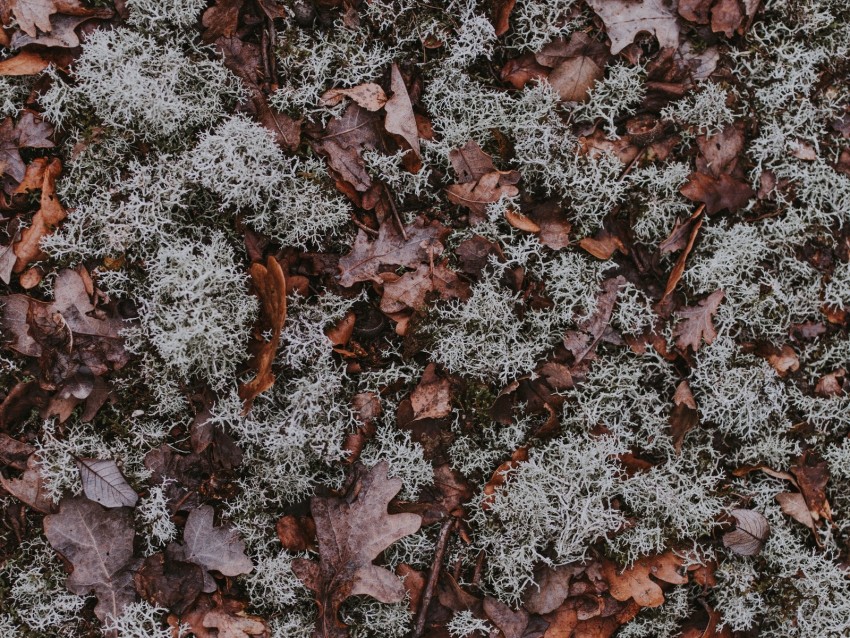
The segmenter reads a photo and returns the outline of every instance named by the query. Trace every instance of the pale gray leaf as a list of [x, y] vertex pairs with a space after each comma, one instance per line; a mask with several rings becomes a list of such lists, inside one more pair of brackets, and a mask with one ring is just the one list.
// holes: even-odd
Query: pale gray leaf
[[89, 499], [109, 508], [128, 506], [133, 508], [138, 500], [138, 495], [127, 482], [114, 460], [102, 460], [86, 458], [78, 458], [77, 462], [84, 492]]
[[[215, 528], [213, 524], [214, 510], [210, 505], [202, 505], [190, 513], [184, 529], [184, 544], [182, 548], [184, 560], [194, 562], [209, 570], [215, 570], [226, 576], [235, 576], [248, 573], [253, 569], [253, 564], [245, 553], [245, 545], [234, 528], [226, 524]], [[205, 576], [206, 591], [210, 583]]]
[[723, 535], [723, 545], [738, 555], [749, 556], [759, 554], [770, 532], [770, 525], [766, 518], [757, 511], [746, 509], [735, 509], [730, 512], [736, 520], [738, 528]]

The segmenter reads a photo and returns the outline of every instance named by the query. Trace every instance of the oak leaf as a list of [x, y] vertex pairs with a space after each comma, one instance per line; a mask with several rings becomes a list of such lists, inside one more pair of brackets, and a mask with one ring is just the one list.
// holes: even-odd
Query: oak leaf
[[496, 171], [496, 168], [490, 156], [486, 154], [474, 140], [469, 140], [461, 147], [450, 151], [449, 156], [450, 161], [455, 172], [458, 176], [459, 183], [465, 183], [477, 181], [486, 174]]
[[446, 189], [448, 199], [455, 204], [465, 207], [470, 210], [472, 223], [479, 223], [485, 220], [487, 205], [498, 201], [503, 197], [513, 197], [519, 194], [519, 190], [516, 186], [520, 179], [520, 174], [516, 171], [493, 171], [484, 175], [476, 181], [450, 185]]
[[406, 240], [389, 221], [382, 224], [377, 238], [371, 241], [364, 231], [359, 231], [350, 253], [339, 260], [340, 276], [340, 284], [344, 287], [349, 287], [358, 282], [370, 280], [380, 282], [379, 271], [382, 266], [397, 266], [414, 267], [442, 253], [443, 249], [442, 242], [448, 233], [447, 229], [435, 220], [428, 223], [419, 217], [414, 223], [405, 227]]
[[407, 309], [420, 310], [425, 306], [428, 293], [434, 291], [443, 299], [467, 299], [470, 293], [470, 287], [466, 282], [460, 279], [456, 273], [448, 268], [443, 261], [432, 266], [425, 263], [419, 265], [415, 271], [405, 273], [396, 279], [386, 281], [380, 307], [383, 312], [389, 314], [401, 312]]
[[693, 352], [697, 351], [704, 340], [706, 344], [711, 344], [717, 335], [712, 319], [725, 295], [724, 290], [717, 290], [705, 299], [698, 302], [697, 306], [685, 307], [675, 313], [681, 320], [675, 327], [673, 333], [677, 347], [683, 351], [690, 346]]
[[216, 586], [215, 582], [208, 572], [213, 569], [226, 576], [235, 576], [248, 573], [253, 569], [253, 564], [245, 553], [245, 545], [234, 528], [227, 524], [214, 528], [214, 508], [208, 505], [202, 505], [191, 512], [186, 522], [183, 535], [184, 545], [170, 544], [168, 550], [171, 557], [179, 560], [193, 562], [204, 568], [204, 592], [215, 592]]
[[74, 569], [66, 581], [67, 590], [78, 595], [86, 595], [93, 591], [99, 601], [94, 612], [102, 622], [108, 617], [116, 618], [121, 615], [124, 606], [136, 600], [132, 573], [134, 528], [131, 510], [127, 508], [107, 509], [83, 497], [63, 498], [58, 513], [44, 517], [44, 531], [50, 545], [72, 563]]
[[7, 0], [2, 9], [2, 16], [4, 24], [8, 24], [10, 14], [14, 15], [18, 27], [28, 35], [36, 38], [39, 30], [45, 33], [50, 33], [52, 28], [50, 17], [57, 13], [73, 16], [90, 16], [98, 10], [87, 7], [78, 0]]
[[737, 522], [736, 529], [724, 534], [722, 538], [724, 546], [739, 555], [750, 556], [758, 554], [761, 550], [770, 532], [770, 525], [766, 518], [757, 511], [746, 509], [734, 509], [730, 512]]
[[[39, 116], [32, 111], [26, 110], [15, 124], [10, 116], [5, 118], [0, 126], [0, 172], [7, 174], [13, 178], [16, 182], [20, 182], [24, 179], [26, 168], [19, 151], [20, 148], [52, 148], [55, 144], [48, 138], [53, 132], [53, 127]], [[42, 187], [50, 188], [52, 193], [55, 189], [55, 178], [61, 170], [61, 163], [56, 158], [51, 182]]]
[[348, 628], [339, 620], [338, 613], [341, 605], [349, 596], [368, 595], [383, 603], [400, 602], [405, 597], [405, 590], [400, 580], [391, 572], [371, 562], [389, 546], [403, 537], [415, 533], [420, 527], [422, 518], [415, 514], [387, 514], [388, 504], [401, 488], [402, 482], [397, 478], [387, 478], [388, 464], [382, 461], [370, 470], [362, 472], [349, 498], [317, 497], [311, 498], [311, 511], [316, 524], [320, 563], [305, 559], [293, 559], [292, 570], [315, 595], [319, 611], [313, 638], [344, 638], [349, 635]]
[[40, 33], [35, 37], [20, 31], [13, 34], [11, 41], [11, 48], [18, 49], [33, 44], [45, 47], [52, 47], [73, 49], [80, 46], [80, 39], [75, 30], [83, 23], [93, 18], [108, 18], [112, 17], [112, 11], [108, 9], [93, 10], [88, 15], [54, 15], [49, 18], [50, 28], [46, 33]]
[[124, 507], [134, 507], [138, 499], [138, 495], [127, 482], [114, 460], [110, 459], [102, 460], [86, 458], [77, 458], [76, 462], [80, 473], [83, 491], [89, 499], [107, 508]]
[[679, 27], [675, 13], [675, 8], [670, 9], [663, 0], [641, 0], [637, 2], [630, 0], [587, 0], [590, 7], [602, 20], [605, 25], [607, 34], [611, 42], [611, 53], [616, 55], [632, 42], [640, 32], [648, 32], [655, 35], [661, 48], [677, 48], [679, 41]]

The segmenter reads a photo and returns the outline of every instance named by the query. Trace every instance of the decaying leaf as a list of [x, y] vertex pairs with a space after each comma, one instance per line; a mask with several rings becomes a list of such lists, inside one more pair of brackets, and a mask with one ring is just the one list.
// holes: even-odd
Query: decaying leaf
[[641, 31], [655, 34], [661, 48], [678, 47], [679, 39], [679, 28], [675, 13], [675, 4], [672, 9], [662, 0], [641, 0], [637, 2], [630, 0], [588, 0], [589, 7], [604, 21], [607, 35], [611, 41], [611, 53], [616, 55], [632, 42]]
[[449, 269], [443, 261], [433, 265], [426, 263], [420, 264], [415, 271], [405, 273], [399, 277], [391, 273], [387, 273], [387, 277], [396, 277], [385, 281], [383, 294], [380, 307], [383, 312], [389, 314], [398, 313], [408, 309], [419, 310], [426, 306], [427, 293], [436, 292], [441, 299], [467, 299], [471, 291], [469, 285], [458, 277], [457, 273]]
[[13, 271], [17, 273], [21, 272], [31, 263], [42, 258], [44, 254], [40, 246], [41, 240], [53, 230], [66, 216], [66, 211], [59, 201], [55, 193], [56, 179], [61, 171], [61, 162], [57, 159], [53, 159], [45, 172], [41, 187], [40, 208], [33, 217], [31, 225], [22, 232], [20, 240], [14, 244], [14, 251], [17, 258]]
[[217, 638], [247, 638], [251, 636], [264, 636], [268, 634], [268, 628], [262, 618], [241, 613], [227, 613], [218, 609], [213, 609], [204, 616], [203, 623], [204, 627], [218, 629]]
[[56, 512], [56, 505], [43, 488], [43, 479], [39, 467], [39, 461], [37, 455], [31, 454], [27, 460], [26, 467], [22, 476], [16, 479], [6, 479], [0, 472], [0, 484], [9, 494], [38, 511], [47, 514]]
[[360, 281], [372, 280], [380, 282], [378, 275], [381, 266], [398, 266], [415, 267], [433, 257], [439, 256], [443, 250], [442, 242], [449, 231], [437, 221], [427, 222], [419, 217], [414, 223], [404, 228], [408, 238], [406, 240], [390, 222], [382, 224], [377, 238], [371, 241], [364, 231], [359, 231], [350, 253], [339, 260], [339, 267], [341, 271], [340, 284], [345, 287], [349, 287]]
[[108, 617], [118, 617], [126, 604], [136, 601], [136, 594], [130, 567], [133, 560], [133, 539], [135, 534], [131, 510], [127, 508], [107, 509], [83, 497], [61, 499], [59, 513], [46, 516], [44, 520], [44, 531], [50, 545], [70, 561], [74, 568], [73, 573], [66, 580], [67, 590], [79, 595], [95, 594], [98, 600], [95, 613], [102, 622]]
[[830, 477], [829, 472], [829, 465], [827, 461], [820, 458], [810, 450], [799, 457], [795, 465], [791, 467], [791, 471], [796, 478], [801, 492], [804, 497], [812, 517], [817, 521], [823, 518], [831, 522], [832, 518], [831, 508], [826, 496], [825, 489]]
[[725, 295], [724, 290], [717, 290], [694, 306], [683, 308], [675, 313], [681, 319], [674, 329], [674, 336], [677, 347], [684, 351], [688, 346], [696, 353], [704, 340], [706, 344], [711, 344], [717, 335], [712, 319]]
[[681, 194], [691, 200], [705, 204], [706, 214], [711, 215], [725, 209], [734, 212], [745, 206], [756, 194], [749, 184], [725, 174], [715, 177], [699, 172], [695, 172], [690, 175], [687, 182], [680, 189]]
[[202, 567], [195, 563], [168, 559], [164, 554], [160, 552], [147, 557], [134, 575], [135, 586], [140, 595], [152, 604], [172, 610], [180, 615], [191, 606], [201, 593], [204, 582], [204, 572]]
[[3, 24], [8, 24], [10, 15], [14, 15], [18, 27], [31, 37], [36, 37], [39, 30], [45, 33], [50, 33], [52, 28], [50, 17], [58, 13], [73, 16], [90, 16], [95, 10], [86, 6], [78, 0], [8, 0], [2, 4], [2, 12]]
[[449, 156], [453, 168], [458, 177], [458, 182], [463, 183], [474, 182], [489, 173], [496, 171], [496, 168], [490, 156], [486, 154], [474, 140], [469, 140], [462, 147], [450, 151]]
[[562, 100], [574, 102], [585, 101], [588, 97], [588, 93], [595, 83], [603, 77], [604, 72], [591, 57], [583, 56], [578, 56], [563, 60], [549, 75], [548, 80]]
[[[20, 148], [51, 148], [55, 145], [49, 138], [53, 131], [53, 127], [32, 111], [26, 110], [15, 124], [10, 116], [5, 118], [0, 126], [0, 174], [6, 174], [13, 178], [16, 182], [20, 182], [24, 179], [26, 168], [19, 151]], [[55, 196], [55, 180], [61, 170], [61, 162], [57, 159], [53, 159], [50, 180], [45, 182], [41, 189], [49, 189], [51, 196]], [[46, 202], [42, 201], [42, 207]]]
[[196, 563], [205, 569], [203, 592], [215, 592], [216, 586], [215, 582], [208, 572], [212, 570], [220, 572], [224, 576], [235, 576], [248, 573], [253, 569], [253, 564], [245, 553], [245, 545], [234, 528], [227, 524], [214, 528], [214, 509], [208, 505], [202, 505], [191, 512], [186, 522], [183, 535], [184, 545], [171, 544], [168, 549], [171, 556], [180, 560]]
[[783, 492], [776, 495], [775, 498], [784, 514], [791, 516], [795, 520], [808, 528], [815, 534], [817, 540], [816, 526], [815, 521], [806, 503], [804, 496], [800, 493]]
[[417, 531], [421, 524], [421, 516], [414, 514], [387, 514], [387, 506], [401, 487], [401, 479], [387, 477], [388, 467], [387, 462], [381, 462], [367, 472], [362, 473], [348, 499], [321, 497], [312, 497], [311, 510], [316, 524], [320, 563], [305, 559], [295, 559], [292, 563], [293, 571], [315, 595], [319, 609], [314, 638], [344, 638], [349, 635], [348, 628], [339, 620], [338, 613], [341, 604], [350, 596], [367, 595], [385, 603], [401, 601], [406, 593], [401, 581], [390, 571], [372, 564], [373, 560], [387, 547], [401, 538]]
[[285, 322], [287, 309], [286, 296], [286, 280], [280, 265], [274, 257], [269, 256], [265, 266], [258, 263], [252, 264], [250, 271], [252, 282], [261, 302], [264, 320], [272, 329], [271, 338], [263, 343], [255, 358], [257, 373], [255, 377], [239, 387], [239, 395], [243, 402], [243, 413], [247, 413], [258, 395], [272, 387], [276, 378], [271, 369], [280, 340], [280, 336]]
[[669, 420], [674, 448], [680, 454], [685, 435], [699, 424], [699, 415], [696, 402], [687, 380], [683, 380], [678, 384], [673, 397], [674, 406], [670, 414]]
[[722, 539], [725, 547], [740, 555], [747, 556], [758, 555], [770, 533], [770, 525], [766, 518], [757, 511], [746, 509], [735, 509], [730, 512], [737, 522], [737, 528], [724, 534]]
[[391, 68], [391, 81], [390, 88], [393, 94], [384, 106], [386, 114], [384, 125], [387, 132], [394, 136], [396, 140], [406, 145], [410, 150], [404, 155], [403, 160], [405, 166], [410, 172], [417, 173], [421, 167], [421, 155], [417, 124], [408, 92], [400, 72], [395, 62]]
[[17, 32], [12, 36], [11, 47], [17, 49], [28, 45], [35, 44], [46, 47], [75, 48], [80, 46], [80, 40], [76, 30], [82, 23], [94, 18], [108, 18], [112, 16], [112, 11], [108, 9], [93, 9], [90, 14], [79, 16], [55, 14], [49, 18], [50, 28], [46, 33], [41, 33], [34, 37], [22, 32]]
[[438, 419], [450, 415], [452, 408], [452, 397], [450, 380], [437, 374], [435, 364], [431, 363], [426, 366], [419, 383], [410, 396], [414, 420], [429, 419]]
[[91, 500], [108, 508], [123, 507], [134, 507], [138, 499], [138, 495], [127, 482], [114, 460], [110, 459], [102, 460], [86, 458], [77, 458], [77, 464], [81, 478], [84, 493]]
[[221, 37], [231, 38], [236, 32], [238, 24], [239, 14], [245, 0], [217, 0], [203, 13], [202, 20], [202, 24], [204, 28], [203, 37], [205, 42], [213, 42]]
[[630, 567], [624, 570], [620, 571], [614, 563], [607, 561], [602, 562], [602, 573], [609, 586], [611, 595], [617, 600], [626, 601], [631, 598], [642, 607], [657, 607], [665, 601], [663, 590], [651, 577], [673, 584], [687, 584], [687, 576], [680, 572], [684, 561], [671, 552], [659, 555], [641, 558]]
[[369, 111], [377, 111], [384, 107], [387, 103], [388, 99], [380, 85], [373, 83], [365, 83], [349, 88], [330, 89], [321, 96], [320, 104], [324, 106], [334, 106], [342, 102], [343, 99], [347, 97], [363, 108]]
[[451, 185], [446, 188], [448, 199], [452, 202], [470, 210], [472, 223], [479, 223], [486, 218], [487, 205], [498, 201], [503, 197], [514, 197], [520, 192], [516, 185], [520, 179], [520, 174], [516, 171], [493, 171], [486, 174], [476, 181]]

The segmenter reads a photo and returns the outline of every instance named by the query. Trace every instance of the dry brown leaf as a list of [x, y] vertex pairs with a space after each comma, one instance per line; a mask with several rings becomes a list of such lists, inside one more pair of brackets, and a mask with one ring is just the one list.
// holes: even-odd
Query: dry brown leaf
[[686, 20], [699, 24], [709, 24], [709, 13], [713, 0], [679, 0], [677, 9], [680, 16]]
[[809, 450], [799, 457], [795, 465], [791, 467], [791, 471], [796, 478], [801, 492], [804, 497], [813, 518], [817, 521], [823, 518], [831, 522], [832, 519], [831, 508], [826, 496], [825, 489], [830, 477], [828, 463]]
[[716, 178], [700, 172], [694, 172], [689, 176], [688, 180], [680, 189], [680, 193], [692, 201], [703, 203], [707, 214], [712, 215], [724, 209], [734, 212], [745, 206], [756, 194], [750, 185], [727, 174], [723, 174]]
[[490, 479], [485, 485], [483, 490], [485, 497], [481, 503], [481, 508], [485, 511], [490, 508], [490, 504], [494, 500], [497, 489], [505, 484], [512, 470], [521, 463], [528, 460], [528, 446], [520, 446], [512, 454], [510, 459], [499, 465], [492, 475]]
[[643, 0], [636, 2], [629, 0], [588, 0], [589, 6], [602, 20], [605, 25], [607, 34], [611, 42], [611, 53], [616, 55], [632, 42], [639, 33], [645, 31], [655, 35], [661, 48], [677, 48], [679, 43], [679, 28], [675, 13], [675, 7], [671, 9], [663, 0]]
[[538, 239], [540, 243], [554, 250], [559, 250], [569, 246], [572, 227], [561, 207], [554, 201], [545, 201], [533, 207], [529, 212], [529, 216], [539, 227]]
[[168, 559], [160, 552], [147, 557], [134, 575], [134, 582], [139, 595], [152, 604], [172, 610], [178, 614], [182, 614], [196, 601], [202, 590], [204, 579], [203, 568], [195, 563]]
[[242, 613], [229, 613], [217, 608], [207, 612], [203, 619], [204, 627], [218, 629], [217, 638], [247, 638], [251, 636], [268, 636], [268, 628], [264, 620], [257, 616], [253, 616]]
[[744, 20], [744, 15], [738, 0], [718, 0], [711, 9], [711, 27], [713, 32], [717, 33], [722, 32], [727, 38], [731, 38], [741, 26]]
[[623, 602], [632, 599], [642, 607], [655, 607], [663, 604], [665, 599], [661, 588], [650, 576], [672, 584], [687, 584], [687, 576], [682, 573], [683, 560], [671, 552], [659, 555], [641, 558], [630, 567], [621, 572], [615, 564], [609, 561], [604, 561], [601, 566], [603, 576], [608, 583], [610, 594], [617, 600]]
[[510, 208], [505, 210], [505, 220], [513, 227], [524, 232], [535, 233], [539, 233], [541, 229], [535, 222], [525, 215]]
[[39, 462], [36, 454], [31, 454], [27, 460], [25, 470], [22, 476], [16, 479], [6, 479], [0, 472], [0, 484], [9, 494], [38, 511], [47, 514], [53, 513], [58, 508], [43, 488], [43, 479], [39, 467]]
[[382, 266], [396, 266], [415, 267], [426, 261], [441, 254], [443, 250], [442, 243], [449, 231], [437, 221], [426, 222], [423, 218], [419, 218], [412, 224], [405, 227], [406, 240], [396, 229], [390, 220], [380, 226], [378, 237], [373, 240], [363, 230], [359, 231], [350, 253], [339, 260], [340, 276], [340, 284], [344, 287], [349, 287], [358, 282], [370, 280], [380, 282], [379, 271]]
[[415, 533], [420, 527], [422, 518], [415, 514], [387, 514], [388, 504], [401, 488], [401, 479], [387, 477], [388, 465], [383, 461], [369, 471], [361, 474], [348, 499], [315, 496], [311, 500], [311, 511], [316, 524], [320, 564], [306, 559], [295, 559], [292, 563], [292, 570], [316, 596], [319, 612], [313, 636], [317, 638], [344, 638], [349, 635], [348, 628], [339, 619], [338, 613], [341, 605], [349, 596], [366, 595], [385, 603], [398, 602], [404, 598], [405, 590], [400, 581], [393, 573], [371, 562], [390, 545], [403, 537]]
[[202, 505], [192, 511], [187, 519], [183, 534], [184, 545], [170, 544], [168, 548], [169, 554], [176, 559], [195, 563], [204, 568], [204, 591], [208, 593], [216, 590], [216, 584], [208, 572], [214, 570], [225, 576], [236, 576], [251, 572], [254, 566], [245, 553], [245, 545], [235, 528], [227, 524], [214, 528], [214, 508], [208, 505]]
[[479, 223], [486, 218], [487, 205], [498, 201], [503, 197], [513, 197], [519, 194], [519, 190], [516, 186], [520, 179], [519, 173], [515, 171], [494, 171], [486, 174], [476, 181], [451, 185], [446, 188], [448, 199], [452, 202], [470, 210], [471, 214], [470, 219], [472, 223]]
[[622, 254], [627, 254], [627, 250], [619, 238], [602, 229], [598, 232], [596, 237], [584, 237], [578, 242], [579, 247], [600, 260], [609, 260], [618, 249]]
[[509, 23], [510, 15], [516, 4], [516, 0], [495, 0], [493, 4], [492, 21], [496, 36], [500, 36], [506, 33], [511, 28]]
[[80, 46], [80, 40], [76, 30], [82, 23], [94, 18], [108, 19], [114, 14], [108, 9], [98, 9], [87, 15], [80, 16], [64, 15], [52, 15], [49, 20], [51, 27], [47, 33], [40, 33], [34, 37], [21, 31], [15, 32], [11, 40], [11, 48], [18, 49], [34, 44], [45, 47], [68, 48], [72, 49]]
[[781, 377], [785, 377], [790, 372], [794, 372], [799, 370], [800, 365], [798, 356], [792, 347], [786, 344], [782, 346], [779, 350], [770, 352], [766, 357], [768, 362]]
[[818, 396], [827, 397], [837, 396], [843, 393], [843, 382], [846, 372], [842, 367], [835, 371], [822, 376], [817, 382], [815, 388], [815, 392]]
[[564, 59], [549, 75], [548, 81], [558, 94], [562, 100], [573, 102], [582, 102], [588, 98], [589, 91], [597, 81], [603, 77], [604, 72], [591, 57], [584, 56]]
[[41, 52], [29, 51], [22, 51], [16, 55], [0, 62], [0, 76], [17, 76], [34, 75], [39, 73], [48, 67], [54, 61]]
[[521, 608], [514, 612], [509, 606], [494, 598], [487, 596], [483, 602], [483, 611], [492, 623], [501, 631], [504, 638], [523, 638], [524, 632], [529, 623], [529, 616], [528, 612]]
[[527, 589], [523, 599], [524, 607], [533, 614], [547, 614], [554, 611], [563, 604], [569, 595], [569, 586], [573, 578], [585, 570], [585, 566], [571, 565], [558, 566], [554, 568], [541, 564], [536, 568], [534, 573], [536, 586], [532, 586]]
[[[9, 116], [0, 126], [0, 172], [10, 175], [17, 183], [24, 179], [26, 171], [24, 164], [19, 152], [19, 148], [51, 148], [55, 145], [49, 138], [53, 132], [53, 127], [39, 115], [26, 109], [15, 124]], [[61, 163], [56, 159], [51, 162], [51, 170], [55, 173], [52, 177], [53, 181], [46, 186], [54, 190], [55, 177], [61, 170]], [[42, 184], [40, 188], [46, 187]]]
[[202, 24], [204, 28], [203, 36], [203, 40], [208, 43], [213, 42], [221, 37], [225, 37], [229, 38], [235, 35], [237, 29], [239, 14], [245, 0], [216, 0], [214, 4], [204, 11], [202, 18]]
[[745, 556], [758, 555], [770, 533], [770, 525], [766, 518], [757, 511], [746, 509], [735, 509], [730, 512], [737, 522], [737, 528], [724, 534], [722, 539], [724, 546], [737, 554]]
[[413, 413], [413, 420], [432, 419], [438, 419], [448, 416], [452, 410], [452, 395], [450, 381], [446, 378], [438, 376], [436, 372], [436, 367], [435, 363], [429, 363], [424, 370], [421, 380], [410, 396]]
[[52, 159], [44, 175], [40, 200], [40, 208], [33, 217], [31, 225], [22, 232], [20, 241], [13, 245], [17, 260], [13, 269], [17, 273], [21, 272], [32, 262], [41, 259], [44, 255], [40, 245], [41, 240], [53, 231], [56, 226], [66, 217], [66, 211], [58, 200], [55, 190], [56, 179], [61, 171], [61, 163], [59, 159]]
[[36, 38], [39, 30], [45, 33], [50, 33], [52, 28], [50, 17], [58, 13], [73, 16], [90, 16], [98, 10], [86, 6], [78, 0], [7, 0], [2, 7], [3, 24], [9, 24], [9, 15], [14, 15], [18, 27], [28, 35]]
[[717, 311], [725, 295], [724, 290], [717, 290], [694, 306], [682, 308], [675, 313], [680, 320], [675, 327], [673, 333], [677, 347], [684, 352], [689, 346], [694, 353], [699, 349], [703, 341], [707, 344], [711, 344], [717, 335], [711, 318]]
[[469, 284], [459, 278], [457, 274], [446, 266], [444, 262], [439, 262], [432, 267], [430, 264], [420, 264], [415, 271], [408, 272], [397, 278], [386, 281], [380, 307], [383, 312], [387, 314], [399, 313], [408, 309], [419, 310], [425, 307], [427, 294], [433, 291], [439, 294], [440, 299], [465, 299], [469, 297], [470, 291]]
[[453, 168], [458, 177], [458, 183], [465, 183], [478, 181], [482, 177], [487, 174], [497, 170], [490, 156], [486, 154], [474, 140], [468, 140], [464, 146], [450, 151], [449, 156]]
[[547, 68], [539, 63], [535, 58], [534, 54], [530, 53], [525, 53], [517, 58], [509, 60], [500, 71], [500, 78], [503, 82], [507, 82], [517, 89], [522, 89], [531, 81], [547, 77], [549, 72]]
[[323, 94], [320, 99], [321, 106], [334, 106], [340, 103], [346, 97], [352, 99], [356, 104], [369, 111], [378, 111], [386, 105], [388, 98], [380, 85], [373, 83], [364, 83], [351, 88], [331, 89]]
[[697, 235], [703, 223], [704, 219], [703, 211], [705, 210], [705, 205], [701, 205], [691, 217], [689, 221], [691, 225], [687, 241], [682, 252], [679, 256], [669, 276], [661, 302], [663, 304], [673, 293], [684, 272], [687, 259], [695, 243]]
[[135, 534], [131, 510], [127, 508], [107, 509], [83, 497], [63, 498], [58, 513], [44, 517], [44, 531], [50, 545], [74, 565], [73, 573], [66, 580], [66, 589], [78, 595], [87, 595], [93, 591], [99, 601], [94, 612], [102, 622], [108, 617], [119, 617], [125, 605], [137, 599], [130, 567], [133, 560], [133, 541]]
[[673, 399], [674, 406], [670, 414], [669, 421], [671, 429], [671, 435], [676, 452], [680, 454], [685, 435], [699, 424], [699, 416], [696, 403], [687, 380], [683, 380], [678, 385], [675, 391]]
[[100, 460], [87, 458], [77, 458], [76, 461], [80, 474], [83, 491], [87, 498], [108, 508], [123, 507], [134, 507], [138, 499], [138, 495], [127, 482], [113, 459]]
[[790, 516], [798, 522], [809, 528], [817, 537], [815, 521], [806, 503], [804, 496], [800, 493], [782, 492], [775, 496], [776, 501], [778, 502], [783, 513]]
[[286, 319], [287, 308], [286, 295], [286, 280], [280, 265], [275, 258], [269, 255], [266, 266], [257, 263], [251, 264], [250, 273], [254, 287], [260, 299], [264, 320], [272, 329], [271, 339], [263, 343], [256, 357], [257, 375], [248, 382], [239, 386], [239, 395], [243, 402], [243, 413], [247, 414], [257, 396], [273, 386], [276, 377], [271, 370], [280, 340], [280, 336]]
[[411, 151], [404, 154], [403, 161], [405, 166], [410, 172], [415, 173], [421, 169], [421, 156], [417, 125], [409, 95], [403, 79], [397, 65], [393, 63], [391, 69], [391, 79], [390, 88], [392, 92], [392, 96], [384, 106], [386, 114], [384, 125], [387, 132], [394, 136], [397, 141], [403, 141]]
[[305, 516], [285, 515], [279, 519], [276, 525], [276, 533], [283, 546], [290, 552], [303, 552], [307, 550], [315, 551], [316, 537], [316, 531], [315, 524], [312, 518]]

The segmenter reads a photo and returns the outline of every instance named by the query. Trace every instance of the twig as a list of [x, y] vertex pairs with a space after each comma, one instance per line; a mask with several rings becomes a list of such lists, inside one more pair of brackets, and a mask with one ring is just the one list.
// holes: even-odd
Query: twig
[[393, 197], [388, 188], [384, 185], [384, 189], [390, 204], [391, 209], [396, 222], [397, 223], [402, 236], [405, 241], [408, 241], [408, 237], [405, 230], [396, 205]]
[[436, 545], [436, 549], [434, 559], [427, 583], [421, 599], [419, 615], [414, 631], [411, 638], [420, 638], [424, 632], [427, 614], [438, 580], [451, 531], [452, 531], [456, 524], [456, 519], [452, 518], [444, 522], [440, 530]]
[[351, 217], [352, 222], [359, 228], [371, 236], [376, 237], [380, 234], [378, 231], [367, 226], [361, 222], [352, 214]]

